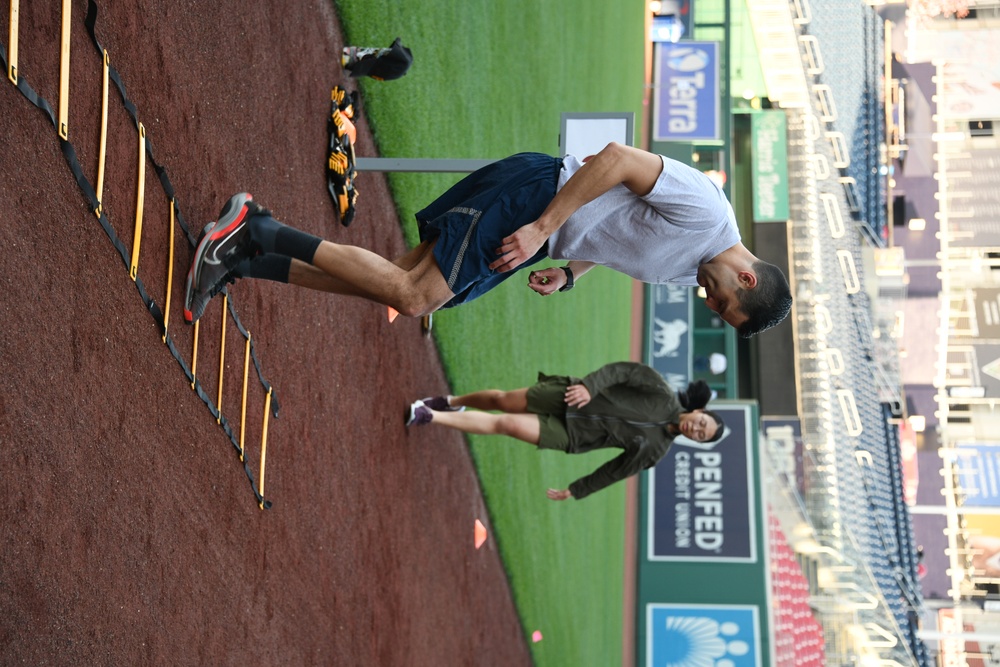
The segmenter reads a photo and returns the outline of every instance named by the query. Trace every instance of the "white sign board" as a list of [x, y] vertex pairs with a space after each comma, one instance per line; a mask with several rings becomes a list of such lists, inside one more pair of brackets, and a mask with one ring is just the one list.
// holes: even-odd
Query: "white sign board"
[[634, 112], [615, 112], [613, 113], [563, 113], [561, 118], [560, 149], [561, 155], [573, 155], [581, 159], [596, 154], [611, 142], [615, 142], [630, 146], [634, 145]]

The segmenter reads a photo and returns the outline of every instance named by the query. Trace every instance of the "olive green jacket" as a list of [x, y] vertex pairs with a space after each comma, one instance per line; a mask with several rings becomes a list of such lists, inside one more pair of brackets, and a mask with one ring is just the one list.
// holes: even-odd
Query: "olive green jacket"
[[574, 498], [581, 499], [612, 484], [653, 466], [665, 455], [675, 437], [668, 431], [668, 424], [677, 422], [680, 414], [684, 411], [675, 392], [655, 370], [643, 364], [628, 362], [620, 362], [607, 365], [572, 383], [582, 383], [591, 394], [591, 401], [581, 408], [567, 408], [566, 425], [570, 441], [568, 452], [581, 453], [601, 448], [621, 448], [623, 453], [604, 464], [592, 473], [575, 481], [569, 488]]

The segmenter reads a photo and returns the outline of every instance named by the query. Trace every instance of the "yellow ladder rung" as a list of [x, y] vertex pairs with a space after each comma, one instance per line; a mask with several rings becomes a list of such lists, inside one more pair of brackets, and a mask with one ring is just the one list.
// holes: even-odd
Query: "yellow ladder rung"
[[222, 410], [223, 385], [225, 362], [225, 352], [227, 313], [228, 295], [224, 295], [222, 306], [221, 339], [220, 344], [219, 377], [217, 400], [217, 407], [220, 415], [217, 419], [217, 423], [221, 424]]
[[164, 313], [164, 332], [162, 340], [166, 344], [169, 319], [172, 279], [174, 258], [174, 254], [175, 200], [171, 198], [170, 202], [169, 227], [169, 239], [167, 283], [166, 290]]
[[8, 70], [7, 74], [10, 81], [16, 86], [18, 81], [17, 71], [18, 45], [19, 4], [18, 0], [11, 0], [10, 9], [9, 36], [9, 41], [10, 47], [9, 51]]
[[109, 77], [109, 55], [106, 48], [103, 53], [102, 98], [102, 109], [97, 178], [96, 195], [98, 204], [94, 214], [100, 217], [102, 211], [103, 187], [104, 183], [106, 157], [107, 137], [108, 107]]
[[139, 144], [137, 198], [135, 220], [135, 229], [130, 267], [130, 276], [134, 281], [137, 277], [137, 273], [141, 240], [143, 214], [145, 163], [145, 130], [143, 125], [139, 122]]
[[269, 387], [265, 400], [264, 415], [262, 435], [260, 473], [259, 491], [261, 498], [259, 502], [260, 509], [264, 510], [264, 489], [266, 450], [268, 427], [268, 423], [272, 391], [272, 388]]
[[197, 381], [196, 375], [197, 363], [198, 341], [200, 324], [200, 320], [194, 322], [192, 364], [191, 368], [192, 376], [191, 387], [194, 391]]
[[240, 430], [239, 446], [241, 463], [244, 460], [244, 448], [246, 415], [246, 409], [248, 385], [250, 355], [251, 349], [251, 335], [248, 330], [245, 346], [244, 365], [244, 373], [242, 395]]
[[71, 13], [72, 0], [63, 0], [62, 7], [60, 73], [60, 88], [58, 133], [61, 138], [68, 141], [69, 80], [70, 74]]

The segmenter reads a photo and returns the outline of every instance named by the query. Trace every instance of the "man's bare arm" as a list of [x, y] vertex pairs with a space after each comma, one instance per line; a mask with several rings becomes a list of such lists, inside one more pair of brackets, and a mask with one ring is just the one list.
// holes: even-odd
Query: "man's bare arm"
[[663, 166], [660, 156], [643, 150], [616, 143], [611, 143], [576, 172], [556, 195], [537, 220], [522, 227], [503, 240], [503, 245], [497, 249], [498, 259], [490, 265], [490, 269], [504, 272], [512, 270], [535, 255], [545, 242], [576, 210], [605, 193], [618, 184], [622, 184], [641, 197], [650, 192], [662, 170]]

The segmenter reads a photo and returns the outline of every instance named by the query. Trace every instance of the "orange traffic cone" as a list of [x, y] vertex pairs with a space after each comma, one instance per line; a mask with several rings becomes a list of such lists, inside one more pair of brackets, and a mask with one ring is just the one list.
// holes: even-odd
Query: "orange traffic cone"
[[475, 548], [479, 550], [487, 538], [487, 532], [485, 527], [478, 518], [475, 522], [475, 528], [474, 532], [475, 538]]

